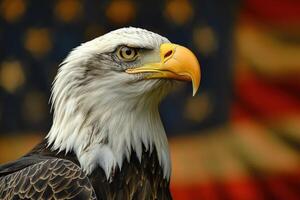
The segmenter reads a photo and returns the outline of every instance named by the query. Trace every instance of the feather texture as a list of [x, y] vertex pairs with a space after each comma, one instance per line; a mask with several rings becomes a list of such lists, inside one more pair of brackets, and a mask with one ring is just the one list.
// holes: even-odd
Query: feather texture
[[[75, 152], [84, 171], [89, 174], [100, 165], [104, 169], [108, 180], [115, 167], [121, 168], [124, 160], [129, 158], [132, 151], [136, 152], [137, 156], [141, 159], [143, 145], [151, 151], [154, 147], [157, 149], [158, 159], [164, 171], [163, 176], [168, 179], [171, 173], [171, 167], [167, 140], [164, 128], [160, 119], [158, 105], [171, 86], [171, 82], [167, 80], [155, 80], [139, 81], [139, 77], [124, 73], [125, 67], [130, 67], [128, 62], [119, 62], [114, 54], [118, 46], [125, 45], [149, 49], [140, 57], [147, 58], [147, 62], [156, 59], [154, 55], [159, 56], [159, 49], [161, 44], [169, 41], [165, 38], [152, 32], [142, 29], [130, 27], [116, 30], [83, 44], [72, 51], [62, 64], [53, 84], [52, 97], [52, 102], [54, 118], [52, 127], [46, 138], [54, 150], [69, 152]], [[132, 63], [133, 67], [142, 63], [142, 59]]]
[[0, 199], [97, 199], [93, 188], [86, 174], [81, 170], [79, 166], [68, 160], [53, 158], [31, 165], [20, 170], [2, 177], [0, 177]]
[[101, 167], [96, 168], [90, 175], [86, 175], [78, 166], [79, 162], [74, 154], [70, 153], [66, 154], [51, 150], [51, 147], [47, 147], [47, 142], [44, 141], [36, 147], [27, 155], [19, 160], [0, 167], [0, 199], [14, 199], [12, 198], [22, 199], [93, 199], [116, 200], [114, 199], [131, 200], [145, 200], [152, 199], [167, 200], [172, 199], [169, 189], [169, 180], [163, 178], [163, 170], [159, 164], [156, 149], [154, 149], [151, 153], [142, 147], [141, 161], [135, 153], [132, 153], [128, 161], [124, 161], [121, 168], [116, 168], [113, 172], [109, 180], [107, 180], [105, 172]]

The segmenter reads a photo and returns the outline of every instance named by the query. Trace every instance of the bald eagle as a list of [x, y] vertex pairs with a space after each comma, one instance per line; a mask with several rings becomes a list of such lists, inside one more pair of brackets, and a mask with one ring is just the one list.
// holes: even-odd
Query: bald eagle
[[200, 80], [200, 67], [198, 61], [193, 53], [185, 47], [171, 43], [168, 39], [152, 32], [138, 28], [129, 27], [116, 30], [81, 45], [73, 50], [61, 64], [53, 84], [51, 99], [53, 112], [53, 124], [45, 139], [27, 154], [18, 160], [1, 166], [0, 171], [0, 199], [137, 199], [172, 199], [169, 189], [171, 166], [167, 138], [158, 110], [159, 102], [168, 92], [176, 80], [192, 81], [194, 95], [198, 89]]

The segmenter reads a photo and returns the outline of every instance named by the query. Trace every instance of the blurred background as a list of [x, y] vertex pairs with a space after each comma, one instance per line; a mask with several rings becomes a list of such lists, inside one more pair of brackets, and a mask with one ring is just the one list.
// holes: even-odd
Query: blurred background
[[92, 0], [0, 0], [0, 164], [15, 159], [28, 151], [43, 138], [51, 126], [52, 118], [48, 102], [52, 82], [59, 64], [71, 49], [84, 42], [120, 27], [129, 26], [142, 27], [166, 36], [173, 42], [188, 46], [198, 55], [202, 68], [202, 80], [199, 94], [192, 99], [190, 85], [184, 85], [176, 89], [161, 105], [161, 113], [170, 141], [173, 166], [171, 185], [174, 199], [250, 199], [300, 199], [300, 1], [296, 0], [193, 0]]

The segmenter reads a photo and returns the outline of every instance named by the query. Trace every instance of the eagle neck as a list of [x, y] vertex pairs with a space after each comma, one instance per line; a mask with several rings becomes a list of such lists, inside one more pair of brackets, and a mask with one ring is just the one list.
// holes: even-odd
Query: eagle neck
[[130, 162], [131, 153], [135, 153], [140, 163], [144, 149], [151, 154], [154, 148], [158, 158], [159, 164], [162, 168], [164, 178], [169, 179], [171, 172], [171, 168], [168, 144], [164, 128], [161, 121], [158, 109], [158, 103], [152, 101], [148, 98], [140, 98], [138, 102], [131, 99], [123, 100], [111, 100], [108, 107], [108, 102], [100, 104], [94, 107], [92, 113], [85, 114], [79, 110], [73, 113], [68, 122], [68, 129], [64, 133], [64, 129], [57, 124], [54, 125], [48, 135], [49, 143], [54, 143], [53, 148], [60, 151], [75, 152], [81, 166], [86, 173], [90, 174], [99, 167], [103, 169], [108, 180], [112, 177], [113, 171], [117, 168], [121, 169], [124, 162]]

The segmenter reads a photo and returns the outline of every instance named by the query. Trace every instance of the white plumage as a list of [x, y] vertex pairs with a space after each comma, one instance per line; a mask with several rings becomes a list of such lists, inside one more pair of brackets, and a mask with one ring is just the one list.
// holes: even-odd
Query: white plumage
[[[48, 144], [52, 144], [54, 150], [69, 152], [74, 151], [84, 171], [89, 174], [98, 166], [103, 167], [108, 180], [114, 167], [122, 168], [123, 159], [129, 159], [132, 150], [134, 150], [140, 160], [142, 153], [142, 144], [151, 151], [156, 147], [160, 164], [163, 169], [164, 177], [169, 179], [171, 172], [170, 158], [165, 130], [162, 124], [158, 110], [158, 105], [161, 99], [166, 93], [171, 83], [167, 80], [154, 79], [140, 82], [140, 74], [134, 75], [119, 71], [120, 65], [116, 66], [115, 62], [109, 60], [110, 56], [105, 57], [105, 55], [115, 51], [118, 46], [123, 45], [152, 49], [152, 52], [158, 52], [161, 44], [169, 42], [166, 38], [143, 29], [129, 27], [117, 30], [85, 43], [73, 50], [61, 65], [53, 86], [52, 103], [54, 114], [53, 126], [47, 136]], [[152, 53], [144, 52], [144, 56], [138, 61], [142, 63], [159, 61], [159, 57]]]

